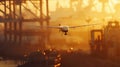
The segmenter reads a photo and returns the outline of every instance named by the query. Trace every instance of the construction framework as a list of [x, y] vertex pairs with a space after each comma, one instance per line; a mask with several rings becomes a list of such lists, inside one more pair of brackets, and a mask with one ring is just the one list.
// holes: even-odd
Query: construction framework
[[[49, 40], [50, 32], [47, 30], [47, 32], [45, 32], [46, 30], [43, 30], [42, 27], [45, 22], [46, 27], [47, 26], [49, 26], [50, 22], [49, 23], [50, 18], [49, 13], [49, 2], [48, 0], [0, 0], [0, 5], [3, 6], [3, 9], [0, 9], [0, 13], [4, 14], [2, 15], [4, 16], [0, 16], [0, 23], [4, 23], [4, 41], [2, 41], [6, 44], [20, 44], [21, 46], [22, 42], [22, 37], [25, 35], [29, 35], [27, 34], [34, 36], [34, 35], [38, 35], [41, 37], [39, 38], [44, 38], [44, 39], [45, 40], [48, 41]], [[36, 16], [36, 18], [25, 19], [23, 15], [22, 14], [22, 10], [23, 12], [22, 8], [24, 8], [28, 11], [35, 16], [36, 14], [34, 13], [29, 9], [25, 6], [23, 4], [27, 3], [25, 2], [27, 1], [31, 2], [34, 7], [34, 8], [39, 9], [39, 17]], [[23, 28], [23, 23], [28, 23], [26, 22], [30, 23], [28, 22], [39, 22], [40, 24], [40, 30], [32, 32], [30, 31], [24, 31]], [[43, 14], [43, 1], [46, 3], [46, 15]], [[39, 7], [38, 7], [32, 2], [36, 1], [39, 2]], [[45, 41], [39, 41], [44, 45]], [[41, 39], [39, 40], [43, 40], [43, 39]], [[17, 6], [17, 11], [16, 9]], [[44, 37], [43, 35], [44, 33]]]

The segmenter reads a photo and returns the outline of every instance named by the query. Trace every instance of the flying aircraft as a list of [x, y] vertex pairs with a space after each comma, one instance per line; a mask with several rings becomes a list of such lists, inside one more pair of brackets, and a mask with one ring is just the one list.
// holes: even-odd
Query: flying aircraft
[[47, 28], [54, 28], [58, 29], [62, 32], [64, 32], [64, 35], [68, 35], [67, 34], [69, 30], [69, 28], [75, 28], [88, 26], [95, 25], [97, 24], [84, 25], [74, 26], [62, 26], [60, 23], [59, 26], [50, 26]]

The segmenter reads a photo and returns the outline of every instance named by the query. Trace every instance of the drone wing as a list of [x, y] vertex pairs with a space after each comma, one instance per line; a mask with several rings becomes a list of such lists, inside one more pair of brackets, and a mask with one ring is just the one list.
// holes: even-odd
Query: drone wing
[[62, 27], [60, 26], [49, 26], [46, 28], [55, 28], [58, 29]]
[[62, 27], [63, 26], [49, 26], [43, 27], [45, 26], [41, 27], [43, 26], [36, 26], [33, 28], [54, 28], [58, 29]]
[[82, 27], [88, 26], [99, 25], [97, 24], [92, 24], [88, 25], [84, 25], [74, 26], [69, 26], [69, 28], [73, 28]]

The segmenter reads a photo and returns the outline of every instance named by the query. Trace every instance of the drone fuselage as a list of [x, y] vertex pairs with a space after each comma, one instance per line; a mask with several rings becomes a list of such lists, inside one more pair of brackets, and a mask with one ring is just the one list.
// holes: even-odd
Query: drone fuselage
[[65, 34], [66, 36], [67, 34], [67, 33], [69, 30], [69, 26], [60, 26], [60, 31], [64, 32]]

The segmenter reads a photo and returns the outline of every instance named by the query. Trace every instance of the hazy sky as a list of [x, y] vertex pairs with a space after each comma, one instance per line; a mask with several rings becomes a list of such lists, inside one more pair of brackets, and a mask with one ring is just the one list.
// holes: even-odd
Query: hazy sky
[[[50, 2], [50, 10], [55, 10], [56, 6], [57, 2], [59, 7], [68, 8], [70, 7], [70, 0], [49, 0]], [[105, 11], [111, 13], [109, 12], [114, 12], [115, 10], [114, 11], [114, 6], [119, 3], [119, 0], [107, 0], [109, 1], [105, 3]], [[103, 3], [98, 0], [92, 0], [90, 1], [93, 1], [93, 7], [90, 9], [94, 11], [100, 11], [98, 12], [102, 11], [103, 5]], [[90, 2], [89, 4], [90, 0], [86, 0], [81, 0], [82, 4], [80, 5], [84, 8], [88, 6], [89, 6]], [[80, 0], [77, 0], [72, 3], [72, 7], [74, 8], [77, 6], [74, 6], [78, 4], [79, 1], [80, 3]]]

